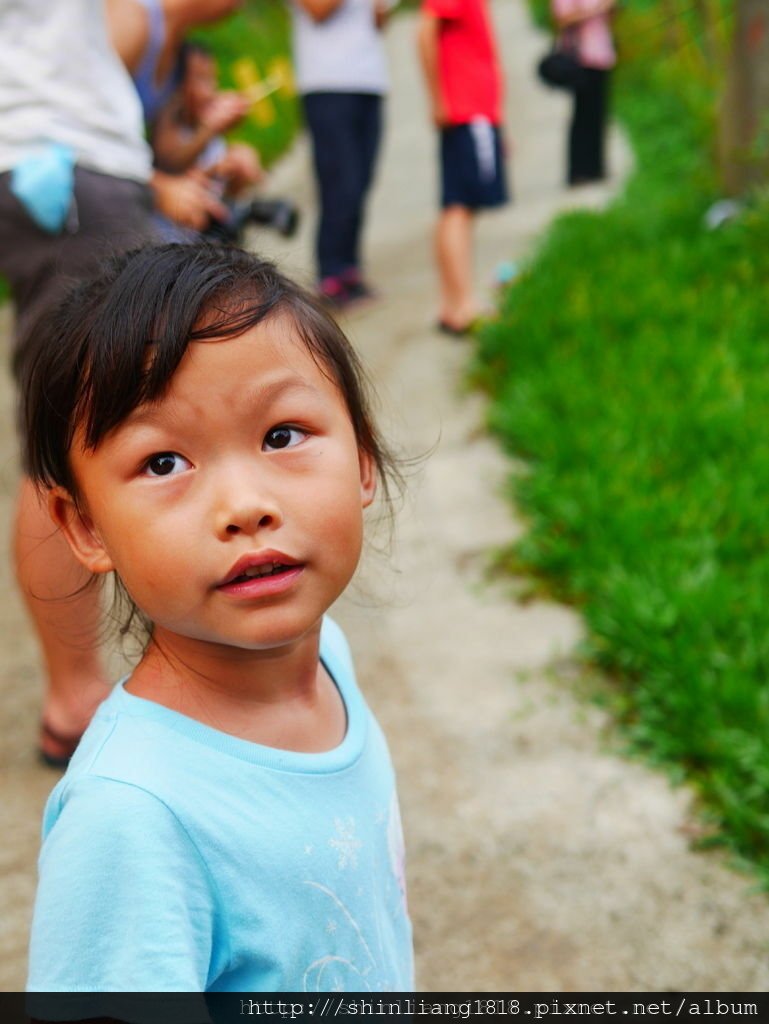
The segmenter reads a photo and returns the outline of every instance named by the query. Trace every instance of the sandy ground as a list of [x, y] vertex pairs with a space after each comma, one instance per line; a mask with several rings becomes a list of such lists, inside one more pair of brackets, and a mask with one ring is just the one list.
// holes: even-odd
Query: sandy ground
[[[376, 531], [357, 584], [334, 612], [349, 631], [364, 687], [390, 738], [399, 777], [409, 856], [410, 905], [415, 928], [419, 988], [426, 991], [569, 990], [763, 990], [769, 987], [769, 902], [719, 855], [691, 851], [692, 801], [686, 789], [672, 789], [665, 778], [618, 755], [620, 741], [601, 713], [571, 696], [580, 623], [571, 610], [543, 602], [517, 604], [512, 587], [484, 580], [488, 554], [522, 530], [501, 494], [512, 467], [483, 431], [483, 402], [462, 387], [469, 347], [433, 333], [435, 286], [430, 254], [435, 182], [434, 146], [415, 60], [411, 17], [400, 17], [388, 32], [394, 82], [388, 133], [367, 233], [371, 276], [384, 294], [378, 306], [350, 317], [346, 325], [376, 379], [384, 426], [405, 454], [432, 453], [412, 473], [393, 548], [385, 551], [386, 530]], [[22, 987], [41, 807], [56, 775], [38, 766], [33, 752], [41, 682], [35, 651], [7, 566], [3, 565], [0, 683], [4, 724], [0, 768], [3, 816], [0, 855], [0, 990]], [[569, 194], [561, 188], [566, 101], [537, 85], [532, 70], [547, 41], [529, 26], [521, 0], [508, 0], [494, 9], [507, 76], [516, 204], [479, 221], [478, 278], [487, 294], [498, 262], [525, 257], [552, 216], [569, 205], [599, 206], [610, 198], [602, 187]], [[0, 516], [9, 531], [16, 469], [9, 384], [0, 387]], [[306, 148], [301, 144], [276, 173], [274, 187], [313, 207]], [[310, 223], [295, 240], [252, 239], [290, 270], [309, 279]], [[626, 145], [615, 135], [610, 148], [615, 187], [631, 165]]]

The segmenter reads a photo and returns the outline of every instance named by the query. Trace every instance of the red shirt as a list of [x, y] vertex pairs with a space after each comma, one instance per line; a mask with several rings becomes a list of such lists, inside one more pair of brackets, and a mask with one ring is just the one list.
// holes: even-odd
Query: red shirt
[[438, 60], [441, 93], [446, 107], [449, 122], [453, 124], [467, 123], [478, 117], [484, 117], [498, 125], [501, 120], [503, 86], [490, 17], [485, 0], [423, 0], [423, 9], [439, 19]]

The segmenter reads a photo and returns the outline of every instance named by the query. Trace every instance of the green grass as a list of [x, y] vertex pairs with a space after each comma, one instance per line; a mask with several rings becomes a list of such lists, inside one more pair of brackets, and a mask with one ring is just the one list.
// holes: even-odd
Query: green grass
[[769, 875], [769, 449], [769, 207], [757, 201], [742, 219], [714, 232], [703, 229], [703, 213], [718, 194], [713, 163], [714, 81], [691, 73], [691, 54], [651, 60], [654, 10], [626, 13], [625, 34], [638, 47], [626, 47], [616, 98], [620, 115], [631, 135], [639, 166], [624, 195], [604, 214], [574, 213], [560, 218], [502, 302], [499, 316], [481, 334], [473, 377], [491, 394], [490, 423], [510, 451], [528, 458], [529, 471], [513, 479], [512, 490], [529, 523], [528, 535], [505, 556], [509, 569], [534, 573], [549, 591], [581, 607], [589, 630], [587, 655], [612, 676], [614, 706], [640, 750], [694, 778], [726, 841]]

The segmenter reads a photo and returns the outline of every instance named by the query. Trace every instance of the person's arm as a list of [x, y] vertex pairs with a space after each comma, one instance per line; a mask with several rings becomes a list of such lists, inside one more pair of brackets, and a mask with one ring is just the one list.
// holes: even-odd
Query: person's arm
[[398, 1], [396, 0], [374, 0], [373, 11], [375, 25], [379, 31], [384, 29], [391, 14]]
[[315, 22], [322, 22], [332, 15], [342, 4], [345, 0], [296, 0], [297, 5], [309, 15]]
[[227, 207], [213, 194], [208, 186], [206, 177], [202, 172], [190, 171], [183, 175], [171, 175], [156, 169], [153, 173], [150, 183], [156, 209], [165, 216], [179, 224], [197, 231], [204, 231], [212, 220], [226, 220], [228, 215]]
[[149, 37], [149, 20], [145, 8], [134, 0], [106, 0], [105, 6], [111, 43], [124, 65], [131, 73], [136, 70], [147, 45]]
[[222, 134], [242, 120], [249, 108], [248, 99], [236, 92], [218, 93], [207, 107], [196, 126], [185, 130], [180, 121], [181, 103], [178, 98], [172, 100], [158, 114], [152, 132], [152, 147], [157, 166], [162, 170], [174, 174], [182, 173], [192, 168], [212, 139]]
[[419, 18], [417, 32], [417, 40], [418, 50], [431, 106], [432, 118], [435, 124], [440, 127], [446, 123], [446, 112], [444, 100], [441, 89], [438, 65], [438, 39], [440, 28], [440, 21], [432, 12], [422, 9]]
[[224, 180], [226, 185], [225, 192], [225, 197], [235, 197], [246, 188], [264, 182], [266, 175], [260, 160], [258, 152], [255, 148], [246, 143], [233, 143], [228, 146], [222, 158], [215, 164], [208, 169], [208, 173]]

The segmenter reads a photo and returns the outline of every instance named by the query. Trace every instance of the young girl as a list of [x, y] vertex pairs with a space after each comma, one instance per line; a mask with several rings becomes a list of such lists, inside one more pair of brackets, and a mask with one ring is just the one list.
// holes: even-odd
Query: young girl
[[139, 664], [102, 705], [46, 807], [28, 986], [38, 992], [409, 990], [412, 986], [411, 935], [405, 900], [402, 838], [393, 772], [384, 738], [358, 689], [346, 640], [325, 613], [349, 583], [361, 553], [363, 511], [393, 466], [371, 423], [356, 357], [337, 325], [311, 298], [269, 264], [239, 250], [199, 245], [144, 248], [114, 262], [99, 280], [80, 287], [41, 333], [25, 392], [29, 466], [37, 483], [48, 489], [50, 513], [82, 564], [95, 575], [114, 573], [148, 624], [150, 638]]

